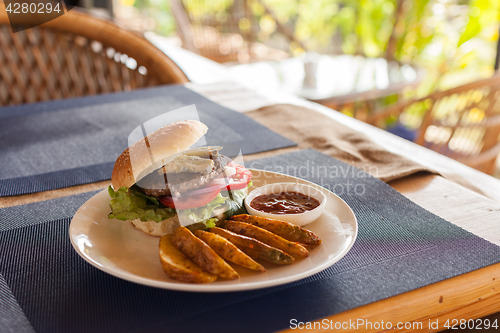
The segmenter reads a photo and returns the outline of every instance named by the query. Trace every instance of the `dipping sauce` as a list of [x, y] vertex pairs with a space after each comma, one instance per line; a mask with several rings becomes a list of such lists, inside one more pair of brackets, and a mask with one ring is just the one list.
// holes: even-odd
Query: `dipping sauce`
[[297, 214], [312, 210], [320, 205], [319, 201], [311, 197], [301, 193], [295, 192], [279, 192], [281, 193], [276, 193], [261, 195], [256, 197], [251, 201], [250, 206], [257, 210], [273, 214]]

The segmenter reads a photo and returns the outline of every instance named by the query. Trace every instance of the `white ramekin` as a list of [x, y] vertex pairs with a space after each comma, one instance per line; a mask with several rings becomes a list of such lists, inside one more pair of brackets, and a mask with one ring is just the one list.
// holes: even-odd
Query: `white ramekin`
[[[253, 215], [285, 221], [301, 226], [305, 225], [314, 221], [323, 213], [326, 203], [326, 197], [320, 190], [308, 185], [292, 183], [275, 183], [273, 184], [269, 184], [252, 190], [246, 198], [244, 202], [248, 213]], [[309, 196], [319, 201], [320, 205], [312, 210], [303, 213], [293, 214], [272, 214], [257, 210], [250, 206], [251, 201], [257, 196], [262, 195], [275, 193], [279, 193], [281, 192], [298, 192]]]

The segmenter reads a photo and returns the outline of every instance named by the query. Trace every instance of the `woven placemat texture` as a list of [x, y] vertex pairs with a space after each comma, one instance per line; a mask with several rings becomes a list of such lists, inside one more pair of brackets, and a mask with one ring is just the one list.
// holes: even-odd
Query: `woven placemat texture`
[[[206, 144], [222, 145], [227, 150], [226, 154], [235, 155], [239, 153], [250, 154], [297, 145], [292, 141], [274, 132], [245, 115], [219, 105], [183, 86], [172, 85], [123, 93], [119, 93], [7, 107], [0, 109], [0, 196], [8, 196], [31, 193], [90, 183], [110, 179], [112, 169], [116, 159], [126, 147], [143, 137], [143, 133], [132, 142], [128, 142], [129, 136], [135, 128], [147, 122], [144, 133], [176, 120], [198, 118], [210, 128], [205, 136]], [[197, 114], [191, 109], [180, 112], [169, 112], [192, 104], [196, 106]]]
[[0, 209], [0, 304], [7, 302], [15, 307], [7, 311], [0, 305], [0, 331], [14, 330], [21, 327], [28, 331], [31, 327], [38, 332], [196, 332], [271, 332], [289, 327], [292, 318], [302, 321], [309, 321], [341, 312], [402, 293], [499, 262], [500, 248], [432, 214], [408, 200], [383, 182], [352, 166], [313, 150], [303, 150], [248, 162], [249, 167], [282, 172], [309, 180], [334, 191], [348, 203], [357, 217], [359, 226], [358, 238], [349, 253], [340, 261], [322, 272], [302, 280], [272, 288], [234, 293], [188, 293], [151, 288], [124, 281], [102, 272], [82, 260], [72, 248], [68, 235], [68, 229], [71, 217], [82, 204], [96, 192], [88, 193], [31, 204]]

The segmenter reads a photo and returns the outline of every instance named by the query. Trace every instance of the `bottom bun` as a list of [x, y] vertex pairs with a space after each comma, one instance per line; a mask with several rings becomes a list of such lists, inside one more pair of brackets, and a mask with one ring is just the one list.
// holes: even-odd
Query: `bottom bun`
[[132, 220], [131, 222], [133, 226], [142, 231], [150, 235], [155, 236], [161, 236], [172, 233], [174, 230], [180, 226], [179, 220], [177, 215], [165, 220], [160, 222], [150, 221], [144, 222], [139, 219]]

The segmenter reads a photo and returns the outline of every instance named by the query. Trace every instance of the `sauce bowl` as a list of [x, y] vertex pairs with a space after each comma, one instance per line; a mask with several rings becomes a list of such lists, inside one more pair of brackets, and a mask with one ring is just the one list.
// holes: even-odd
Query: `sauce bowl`
[[[312, 222], [318, 218], [324, 211], [326, 203], [326, 197], [320, 190], [308, 185], [292, 183], [273, 183], [254, 189], [250, 193], [245, 199], [244, 203], [248, 213], [254, 215], [289, 222], [299, 226], [302, 226]], [[319, 206], [313, 209], [302, 213], [290, 214], [274, 214], [258, 210], [250, 206], [252, 200], [258, 196], [268, 194], [279, 193], [281, 192], [298, 192], [309, 196], [315, 199], [320, 203]]]

